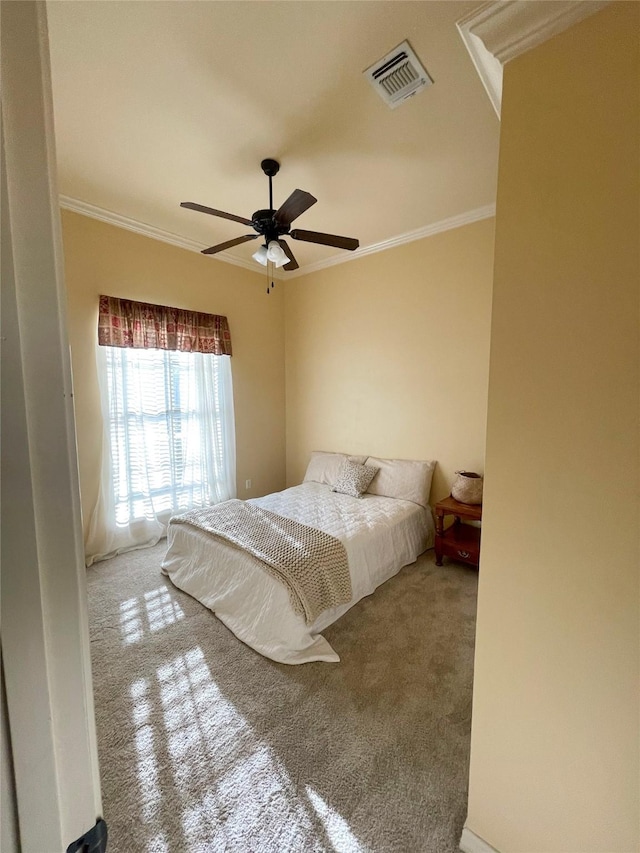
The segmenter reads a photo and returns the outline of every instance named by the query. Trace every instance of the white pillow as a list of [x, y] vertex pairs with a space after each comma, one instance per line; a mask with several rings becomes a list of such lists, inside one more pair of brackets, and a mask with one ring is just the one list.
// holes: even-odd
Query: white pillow
[[367, 490], [369, 494], [384, 496], [411, 501], [426, 508], [429, 506], [429, 498], [433, 473], [436, 462], [430, 461], [383, 459], [368, 456], [366, 466], [376, 466], [379, 470]]
[[342, 463], [339, 473], [337, 481], [332, 487], [332, 491], [360, 498], [367, 490], [378, 469], [374, 467], [346, 460]]
[[361, 464], [363, 464], [366, 458], [365, 456], [346, 456], [348, 454], [318, 451], [313, 451], [311, 455], [303, 481], [304, 482], [312, 481], [332, 486], [336, 483], [342, 463], [347, 460]]

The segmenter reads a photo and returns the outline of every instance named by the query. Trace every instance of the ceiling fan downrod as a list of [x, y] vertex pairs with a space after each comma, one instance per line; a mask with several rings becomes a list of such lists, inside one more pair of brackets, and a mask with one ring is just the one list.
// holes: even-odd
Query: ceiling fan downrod
[[278, 172], [280, 168], [280, 165], [275, 159], [267, 158], [261, 161], [261, 168], [269, 180], [269, 209], [273, 211], [272, 179]]

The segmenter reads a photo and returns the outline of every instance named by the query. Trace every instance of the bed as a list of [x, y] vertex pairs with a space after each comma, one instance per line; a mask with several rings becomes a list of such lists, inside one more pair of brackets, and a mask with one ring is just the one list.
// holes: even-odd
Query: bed
[[[293, 608], [287, 587], [270, 574], [260, 560], [233, 544], [187, 523], [172, 519], [168, 529], [168, 549], [161, 569], [177, 587], [195, 598], [208, 608], [242, 641], [266, 657], [281, 663], [298, 664], [314, 661], [337, 662], [339, 657], [320, 632], [339, 618], [349, 609], [434, 544], [434, 526], [428, 498], [434, 463], [354, 457], [343, 454], [313, 452], [303, 484], [245, 503], [328, 534], [341, 542], [346, 552], [351, 587], [349, 601], [323, 611], [311, 622]], [[341, 482], [341, 473], [347, 465], [365, 467], [377, 471], [366, 492], [357, 497], [334, 490]]]

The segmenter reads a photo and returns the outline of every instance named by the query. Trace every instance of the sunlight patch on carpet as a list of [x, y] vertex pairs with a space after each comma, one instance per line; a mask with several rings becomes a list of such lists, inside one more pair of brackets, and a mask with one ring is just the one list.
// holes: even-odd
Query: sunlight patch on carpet
[[311, 787], [305, 786], [306, 793], [317, 814], [321, 820], [335, 853], [367, 853], [368, 848], [364, 847], [354, 835], [349, 826], [342, 816], [328, 805]]
[[155, 632], [167, 627], [184, 618], [184, 613], [180, 606], [171, 596], [168, 589], [163, 585], [155, 590], [145, 593], [145, 603], [149, 627], [151, 632]]
[[137, 598], [133, 598], [125, 601], [120, 604], [120, 615], [121, 629], [124, 643], [128, 645], [139, 641], [143, 635], [139, 603]]
[[145, 625], [150, 633], [155, 633], [185, 618], [184, 613], [178, 602], [173, 599], [165, 586], [161, 586], [154, 590], [144, 593], [144, 597], [128, 599], [120, 604], [120, 619], [122, 636], [125, 645], [130, 645], [141, 641], [145, 633]]
[[149, 722], [150, 712], [147, 696], [149, 682], [145, 679], [139, 679], [131, 685], [130, 693], [134, 699], [133, 712], [134, 723], [136, 727], [134, 740], [137, 757], [137, 773], [142, 815], [143, 820], [149, 820], [153, 818], [159, 808], [162, 798], [155, 747], [156, 734], [154, 726]]
[[[158, 830], [162, 812], [162, 793], [157, 783], [157, 764], [153, 750], [163, 749], [165, 774], [170, 767], [175, 789], [180, 801], [182, 831], [185, 842], [214, 843], [235, 849], [316, 850], [318, 833], [327, 825], [327, 820], [320, 821], [296, 788], [278, 757], [216, 685], [200, 647], [196, 647], [157, 668], [155, 680], [139, 679], [131, 684], [132, 718], [137, 728], [136, 741], [143, 820]], [[156, 691], [162, 713], [163, 730], [153, 729], [148, 723], [150, 689]], [[155, 835], [153, 850], [163, 850], [161, 833]], [[339, 848], [360, 853], [361, 846]], [[341, 825], [335, 837], [345, 838]]]

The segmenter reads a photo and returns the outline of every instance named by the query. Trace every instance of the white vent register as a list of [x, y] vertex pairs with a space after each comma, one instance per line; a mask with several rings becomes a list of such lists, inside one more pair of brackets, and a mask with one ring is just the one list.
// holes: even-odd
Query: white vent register
[[365, 76], [384, 101], [393, 109], [422, 89], [432, 85], [433, 81], [422, 65], [406, 39], [399, 45], [363, 72]]

